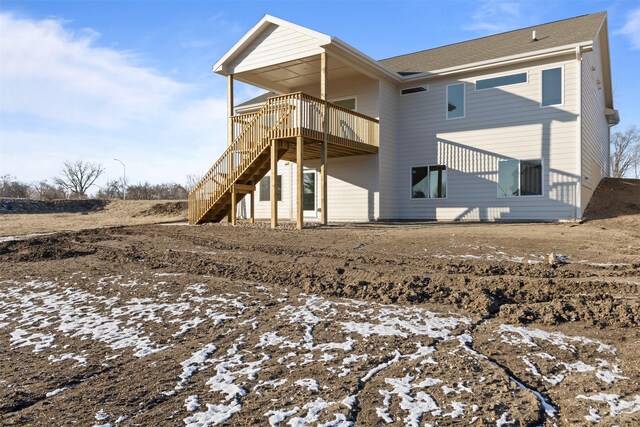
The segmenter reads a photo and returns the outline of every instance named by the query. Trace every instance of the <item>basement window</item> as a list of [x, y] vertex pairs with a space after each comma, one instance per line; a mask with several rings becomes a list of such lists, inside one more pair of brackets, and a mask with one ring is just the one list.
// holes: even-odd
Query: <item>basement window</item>
[[[259, 201], [263, 202], [264, 201], [270, 201], [270, 176], [264, 176], [260, 182]], [[277, 182], [276, 195], [277, 201], [282, 201], [282, 194], [281, 190], [282, 186], [282, 175], [277, 175]]]
[[411, 168], [411, 199], [437, 198], [446, 198], [446, 192], [447, 170], [446, 166], [442, 165], [433, 165], [431, 166], [419, 166]]
[[527, 83], [527, 73], [525, 72], [521, 73], [491, 78], [479, 80], [476, 81], [475, 86], [476, 90], [481, 90], [485, 89], [522, 83]]
[[429, 92], [429, 85], [425, 85], [421, 86], [403, 89], [401, 91], [401, 95], [407, 95], [425, 92]]
[[542, 196], [542, 163], [540, 159], [532, 160], [519, 160], [511, 159], [500, 161], [498, 165], [498, 197], [538, 196]]

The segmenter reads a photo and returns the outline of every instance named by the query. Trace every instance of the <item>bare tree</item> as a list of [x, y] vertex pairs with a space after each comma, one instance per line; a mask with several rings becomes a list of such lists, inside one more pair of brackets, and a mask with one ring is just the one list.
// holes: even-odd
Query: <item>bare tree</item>
[[87, 191], [104, 172], [104, 168], [102, 164], [96, 163], [85, 162], [81, 160], [77, 160], [74, 162], [65, 161], [61, 176], [54, 178], [54, 183], [59, 186], [71, 192], [72, 196], [79, 198], [83, 198], [87, 196]]
[[30, 188], [28, 184], [17, 180], [14, 176], [7, 174], [0, 177], [0, 197], [13, 198], [29, 198], [30, 194], [29, 193]]
[[107, 183], [101, 187], [99, 191], [96, 194], [96, 198], [101, 199], [123, 199], [123, 189], [126, 187], [121, 183], [123, 182], [122, 178], [118, 179], [114, 179], [107, 181]]
[[189, 192], [193, 190], [198, 183], [200, 182], [201, 178], [204, 174], [199, 175], [197, 174], [187, 174], [186, 179], [186, 184], [184, 188]]
[[41, 181], [32, 183], [31, 187], [32, 189], [32, 198], [42, 200], [48, 200], [61, 199], [65, 198], [65, 194], [64, 190], [59, 187], [52, 186], [46, 179]]
[[637, 147], [640, 146], [640, 133], [635, 125], [628, 128], [623, 132], [615, 132], [611, 138], [611, 172], [613, 177], [618, 178], [624, 177], [640, 160], [638, 156], [639, 151]]

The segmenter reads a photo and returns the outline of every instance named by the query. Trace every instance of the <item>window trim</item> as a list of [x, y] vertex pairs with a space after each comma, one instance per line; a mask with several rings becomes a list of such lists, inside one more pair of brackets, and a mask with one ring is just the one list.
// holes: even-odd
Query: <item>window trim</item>
[[[475, 80], [474, 85], [474, 92], [478, 92], [485, 91], [498, 88], [505, 86], [514, 86], [525, 85], [529, 83], [529, 71], [525, 70], [524, 72], [518, 72], [502, 73], [497, 75], [493, 75], [493, 77], [488, 77]], [[486, 80], [496, 78], [505, 77], [513, 75], [518, 75], [520, 74], [525, 74], [526, 78], [525, 82], [516, 83], [505, 85], [500, 85], [482, 89], [478, 89], [477, 86], [478, 81]]]
[[[357, 95], [349, 95], [351, 96], [346, 96], [335, 98], [330, 99], [329, 102], [334, 103], [336, 102], [334, 101], [342, 101], [350, 99], [354, 99], [354, 104], [355, 108], [351, 111], [358, 112], [358, 104]], [[345, 107], [340, 107], [343, 108]]]
[[[498, 160], [498, 168], [496, 171], [497, 176], [496, 183], [496, 195], [498, 199], [508, 199], [531, 198], [541, 198], [545, 196], [545, 164], [543, 158], [525, 158], [521, 159], [517, 158], [506, 158]], [[507, 161], [510, 160], [518, 160], [518, 192], [521, 193], [521, 163], [529, 161], [540, 161], [541, 167], [541, 194], [537, 195], [525, 195], [519, 194], [515, 196], [513, 195], [506, 195], [504, 196], [500, 195], [499, 176], [499, 163], [503, 161]]]
[[[464, 119], [466, 116], [466, 86], [465, 82], [461, 82], [457, 83], [446, 84], [446, 95], [445, 110], [445, 114], [446, 120], [453, 120]], [[463, 85], [463, 92], [462, 90], [463, 97], [463, 115], [459, 117], [449, 117], [449, 112], [448, 108], [449, 102], [449, 87], [457, 85]]]
[[[403, 88], [400, 89], [400, 96], [409, 96], [413, 95], [420, 94], [428, 93], [430, 89], [429, 88], [429, 84], [426, 84], [418, 86], [414, 86]], [[425, 90], [407, 93], [403, 93], [403, 91], [412, 89], [416, 89], [417, 88], [424, 88]]]
[[445, 200], [448, 198], [449, 192], [447, 188], [449, 185], [445, 184], [445, 197], [433, 198], [432, 197], [416, 198], [413, 197], [412, 182], [412, 172], [413, 168], [424, 167], [428, 167], [427, 176], [428, 180], [431, 166], [443, 166], [447, 172], [446, 183], [450, 182], [448, 174], [449, 168], [446, 164], [428, 164], [422, 163], [420, 164], [409, 165], [409, 200], [413, 201], [432, 200]]
[[[539, 86], [539, 108], [551, 108], [565, 105], [565, 75], [564, 64], [561, 64], [552, 66], [539, 69], [539, 77], [540, 81]], [[543, 105], [543, 72], [549, 70], [558, 69], [558, 67], [561, 71], [561, 75], [560, 79], [561, 87], [561, 102], [558, 104]]]

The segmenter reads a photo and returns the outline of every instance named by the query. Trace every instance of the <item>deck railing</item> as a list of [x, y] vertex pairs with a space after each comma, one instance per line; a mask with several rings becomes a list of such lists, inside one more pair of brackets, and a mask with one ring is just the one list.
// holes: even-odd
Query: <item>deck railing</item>
[[367, 116], [345, 109], [326, 101], [298, 92], [269, 98], [258, 112], [233, 116], [232, 121], [234, 138], [233, 142], [189, 194], [189, 220], [191, 224], [197, 223], [228, 190], [264, 150], [268, 148], [271, 140], [302, 136], [322, 141], [324, 137], [323, 115], [326, 110], [326, 125], [329, 142], [355, 148], [360, 144], [378, 146], [378, 121]]

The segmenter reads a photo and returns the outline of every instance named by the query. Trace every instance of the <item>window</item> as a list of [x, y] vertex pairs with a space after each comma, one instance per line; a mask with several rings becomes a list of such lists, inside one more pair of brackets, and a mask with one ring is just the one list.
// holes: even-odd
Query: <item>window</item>
[[464, 107], [465, 96], [464, 91], [465, 88], [463, 83], [458, 84], [447, 85], [447, 119], [463, 118], [465, 116]]
[[525, 83], [527, 80], [527, 72], [491, 78], [476, 81], [475, 86], [476, 90], [480, 90], [492, 88], [502, 86], [511, 85], [521, 83]]
[[411, 199], [434, 198], [446, 198], [446, 189], [447, 173], [446, 166], [440, 165], [436, 165], [432, 166], [427, 166], [411, 167]]
[[542, 75], [541, 79], [542, 83], [542, 94], [541, 105], [544, 106], [557, 105], [562, 104], [562, 94], [563, 90], [562, 85], [562, 68], [554, 68], [552, 69], [542, 70]]
[[333, 104], [351, 111], [356, 111], [356, 98], [354, 97], [351, 97], [347, 98], [339, 99], [331, 101]]
[[429, 85], [425, 85], [421, 86], [403, 89], [401, 91], [401, 95], [406, 95], [424, 92], [428, 92], [429, 88]]
[[[264, 176], [260, 182], [259, 201], [270, 201], [270, 176]], [[282, 185], [282, 175], [278, 175], [277, 180], [276, 197], [277, 201], [281, 201], [282, 199], [281, 189]]]
[[537, 196], [542, 195], [542, 164], [541, 160], [517, 160], [512, 159], [500, 161], [498, 165], [498, 197], [531, 196]]

